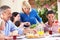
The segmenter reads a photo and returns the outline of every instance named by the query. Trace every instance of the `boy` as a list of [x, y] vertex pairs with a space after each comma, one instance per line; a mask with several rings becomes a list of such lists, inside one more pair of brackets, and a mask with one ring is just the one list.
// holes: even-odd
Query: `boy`
[[51, 9], [50, 11], [48, 11], [46, 16], [48, 20], [45, 24], [46, 26], [44, 29], [45, 33], [46, 32], [52, 31], [52, 33], [57, 33], [58, 32], [59, 22], [53, 18], [55, 18], [55, 11], [54, 13]]

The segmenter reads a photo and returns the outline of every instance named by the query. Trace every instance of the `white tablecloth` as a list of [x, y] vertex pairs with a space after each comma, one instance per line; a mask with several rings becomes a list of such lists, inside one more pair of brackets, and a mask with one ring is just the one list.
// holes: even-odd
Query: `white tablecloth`
[[50, 37], [48, 38], [44, 38], [32, 39], [22, 38], [24, 39], [16, 39], [19, 40], [60, 40], [60, 37]]
[[[41, 38], [29, 39], [25, 38], [19, 39], [16, 40], [60, 40], [60, 36], [60, 34], [55, 34], [53, 35], [47, 36], [43, 38]], [[56, 35], [58, 35], [59, 37], [56, 37]], [[53, 38], [53, 36], [54, 36], [54, 37]]]

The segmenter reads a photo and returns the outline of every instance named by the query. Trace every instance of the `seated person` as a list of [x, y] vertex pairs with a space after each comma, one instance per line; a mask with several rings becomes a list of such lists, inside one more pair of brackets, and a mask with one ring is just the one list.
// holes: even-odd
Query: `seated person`
[[[0, 7], [0, 12], [1, 12], [0, 14], [0, 18], [4, 20], [5, 22], [5, 29], [3, 31], [4, 35], [8, 37], [9, 37], [11, 32], [16, 31], [18, 32], [17, 27], [10, 21], [11, 13], [11, 8], [9, 6], [5, 5], [4, 5]], [[19, 33], [14, 33], [15, 35]], [[13, 35], [12, 34], [12, 36], [13, 36]], [[11, 39], [11, 38], [10, 37], [10, 39]]]
[[[23, 26], [21, 27], [25, 26], [29, 26], [31, 24], [28, 22], [23, 22], [23, 24], [20, 20], [20, 14], [18, 12], [14, 12], [13, 11], [12, 16], [10, 19], [15, 25], [16, 21], [19, 23], [20, 22], [20, 26]], [[18, 21], [19, 21], [19, 22], [18, 22]], [[18, 24], [18, 25], [19, 25], [19, 24]]]
[[[33, 24], [37, 24], [37, 21], [40, 23], [42, 23], [42, 18], [38, 16], [38, 14], [37, 14], [38, 12], [36, 11], [36, 9], [33, 8], [31, 8], [31, 5], [27, 1], [23, 1], [23, 3], [22, 3], [22, 12], [20, 13], [21, 20], [22, 22], [30, 22], [31, 25], [33, 25]], [[37, 20], [37, 21], [36, 20]]]
[[[23, 32], [21, 28], [19, 28], [20, 24], [21, 24], [20, 20], [20, 16], [18, 12], [13, 12], [11, 17], [10, 20], [15, 24], [19, 30], [20, 31], [19, 34], [23, 34]], [[17, 22], [19, 23], [16, 23]], [[18, 25], [16, 25], [16, 24], [17, 24]]]
[[19, 34], [23, 34], [23, 33], [24, 25], [25, 27], [30, 25], [29, 22], [24, 22], [23, 24], [20, 20], [20, 16], [18, 12], [13, 12], [11, 18], [10, 19], [18, 28], [21, 32], [19, 32]]
[[23, 27], [21, 26], [19, 21], [16, 21], [15, 24], [17, 27], [22, 29], [23, 30], [23, 34], [27, 34], [30, 30], [30, 28], [29, 27], [25, 28], [27, 27]]
[[46, 27], [44, 29], [45, 32], [52, 31], [52, 33], [57, 33], [58, 32], [59, 22], [53, 18], [55, 18], [55, 11], [54, 13], [51, 9], [50, 11], [48, 11], [46, 16], [48, 19], [49, 20], [45, 23]]

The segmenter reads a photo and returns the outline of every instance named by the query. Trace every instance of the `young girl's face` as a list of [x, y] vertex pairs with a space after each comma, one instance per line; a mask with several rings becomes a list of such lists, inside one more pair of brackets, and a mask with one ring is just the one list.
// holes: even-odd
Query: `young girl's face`
[[0, 29], [0, 30], [4, 30], [5, 26], [5, 22], [3, 21], [1, 26]]
[[55, 16], [54, 14], [48, 14], [47, 17], [49, 21], [53, 21]]
[[14, 16], [14, 21], [20, 21], [20, 15], [18, 14], [15, 18]]

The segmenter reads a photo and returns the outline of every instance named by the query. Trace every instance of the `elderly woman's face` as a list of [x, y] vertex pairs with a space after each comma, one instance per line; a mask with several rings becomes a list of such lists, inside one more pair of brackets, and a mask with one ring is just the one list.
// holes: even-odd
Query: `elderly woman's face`
[[29, 14], [30, 10], [30, 8], [27, 8], [25, 5], [22, 9], [23, 12], [27, 14]]

